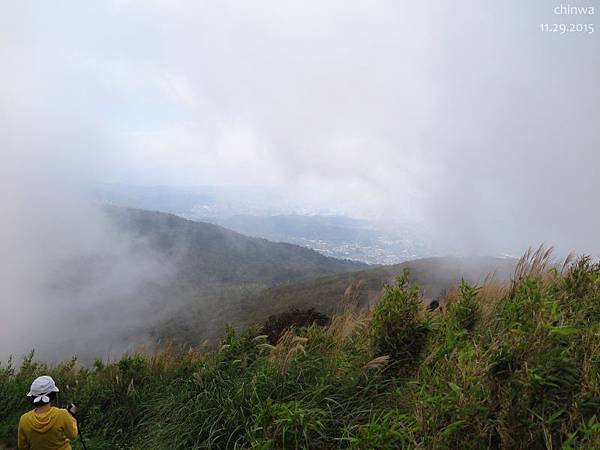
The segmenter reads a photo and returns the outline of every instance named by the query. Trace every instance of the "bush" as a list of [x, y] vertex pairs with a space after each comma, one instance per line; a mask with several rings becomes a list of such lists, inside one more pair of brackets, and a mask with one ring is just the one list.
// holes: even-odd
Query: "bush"
[[459, 288], [458, 295], [450, 301], [447, 307], [448, 315], [446, 320], [448, 325], [454, 329], [454, 331], [461, 333], [468, 333], [472, 331], [479, 317], [480, 308], [477, 297], [478, 290], [462, 280]]
[[418, 287], [410, 287], [408, 281], [408, 272], [406, 271], [398, 279], [396, 284], [391, 286], [385, 286], [383, 295], [379, 302], [374, 309], [371, 327], [373, 343], [376, 354], [390, 356], [395, 363], [401, 366], [409, 365], [419, 357], [423, 349], [428, 328], [424, 318], [423, 304], [421, 295]]
[[327, 326], [330, 322], [330, 318], [312, 308], [307, 310], [295, 309], [275, 315], [269, 316], [262, 328], [261, 333], [267, 335], [268, 342], [273, 345], [276, 344], [279, 339], [286, 331], [292, 327], [307, 327], [314, 324], [321, 326]]

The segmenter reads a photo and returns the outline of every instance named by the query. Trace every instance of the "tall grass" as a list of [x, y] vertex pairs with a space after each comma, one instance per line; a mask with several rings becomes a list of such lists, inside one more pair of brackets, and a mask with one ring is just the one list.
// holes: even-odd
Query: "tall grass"
[[551, 261], [551, 253], [542, 248], [523, 257], [512, 283], [489, 281], [482, 286], [459, 285], [439, 311], [428, 312], [423, 308], [418, 287], [411, 285], [406, 275], [387, 289], [373, 311], [344, 310], [327, 327], [291, 328], [273, 346], [258, 330], [250, 329], [240, 334], [228, 328], [219, 348], [211, 352], [172, 347], [153, 354], [141, 353], [124, 356], [117, 362], [83, 367], [73, 360], [50, 368], [29, 356], [17, 367], [9, 361], [0, 367], [0, 440], [14, 445], [18, 416], [29, 408], [23, 396], [34, 376], [49, 372], [61, 385], [61, 399], [73, 398], [81, 407], [81, 425], [92, 449], [278, 449], [324, 449], [343, 448], [366, 449], [600, 449], [600, 266], [586, 257], [559, 266]]

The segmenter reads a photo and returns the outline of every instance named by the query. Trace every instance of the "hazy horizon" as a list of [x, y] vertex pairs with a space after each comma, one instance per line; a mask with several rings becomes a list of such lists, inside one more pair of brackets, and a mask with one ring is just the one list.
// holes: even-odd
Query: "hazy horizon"
[[290, 209], [333, 211], [390, 224], [415, 223], [426, 227], [433, 245], [467, 254], [520, 253], [543, 242], [555, 246], [558, 255], [576, 252], [600, 256], [598, 192], [600, 165], [600, 32], [563, 34], [544, 31], [544, 24], [564, 22], [597, 24], [598, 10], [589, 15], [558, 14], [547, 0], [491, 2], [399, 1], [291, 1], [221, 2], [112, 0], [98, 3], [69, 1], [43, 2], [24, 0], [5, 4], [0, 19], [0, 140], [1, 146], [0, 251], [7, 262], [0, 273], [3, 342], [8, 329], [13, 343], [26, 338], [32, 313], [53, 316], [54, 307], [46, 289], [66, 262], [84, 255], [101, 255], [114, 261], [101, 288], [93, 283], [80, 293], [56, 302], [75, 302], [83, 312], [88, 304], [116, 298], [165, 273], [152, 254], [116, 238], [84, 191], [87, 185], [105, 182], [152, 186], [213, 185], [261, 187], [278, 193]]

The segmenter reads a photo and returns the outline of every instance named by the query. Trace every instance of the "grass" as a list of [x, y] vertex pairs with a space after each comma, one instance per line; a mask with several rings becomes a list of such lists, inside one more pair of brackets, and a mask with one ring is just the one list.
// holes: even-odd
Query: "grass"
[[512, 283], [488, 282], [481, 287], [462, 283], [439, 309], [429, 313], [419, 302], [419, 291], [405, 276], [386, 289], [380, 302], [370, 313], [349, 308], [335, 316], [329, 325], [293, 328], [282, 335], [274, 346], [255, 328], [239, 333], [227, 328], [219, 348], [213, 352], [172, 346], [159, 352], [127, 355], [116, 362], [83, 367], [73, 360], [51, 368], [29, 356], [17, 367], [11, 361], [0, 366], [0, 441], [13, 446], [19, 415], [28, 409], [24, 396], [33, 377], [49, 372], [61, 387], [61, 400], [73, 399], [81, 406], [81, 425], [90, 449], [304, 449], [489, 449], [600, 449], [600, 266], [586, 257], [557, 266], [543, 248], [522, 258]]

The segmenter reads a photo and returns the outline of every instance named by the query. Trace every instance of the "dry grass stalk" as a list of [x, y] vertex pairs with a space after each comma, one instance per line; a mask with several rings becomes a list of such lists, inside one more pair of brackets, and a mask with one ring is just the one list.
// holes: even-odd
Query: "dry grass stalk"
[[362, 288], [365, 284], [365, 280], [363, 279], [353, 282], [346, 288], [343, 297], [343, 301], [346, 305], [351, 307], [357, 305], [359, 300]]
[[126, 396], [130, 396], [130, 395], [134, 394], [135, 390], [134, 382], [133, 378], [131, 379], [126, 392]]
[[388, 355], [384, 355], [373, 359], [363, 366], [363, 369], [379, 369], [387, 365], [389, 362], [390, 357]]
[[266, 335], [259, 335], [255, 337], [254, 336], [253, 341], [260, 341], [265, 340], [269, 337]]
[[506, 281], [493, 280], [486, 283], [478, 290], [478, 300], [483, 320], [486, 320], [492, 316], [496, 307], [501, 300], [507, 296], [510, 290], [510, 283]]
[[299, 353], [305, 354], [305, 349], [304, 345], [308, 340], [307, 338], [298, 336], [290, 329], [281, 335], [277, 343], [277, 345], [272, 348], [271, 355], [272, 360], [278, 364], [285, 373], [296, 355]]
[[562, 275], [564, 275], [576, 260], [576, 256], [574, 252], [570, 252], [563, 262], [560, 273]]
[[553, 247], [551, 246], [547, 248], [542, 243], [535, 251], [530, 247], [519, 260], [516, 267], [514, 276], [515, 282], [529, 276], [542, 276], [553, 263], [552, 257]]
[[331, 336], [333, 341], [339, 346], [343, 344], [352, 334], [367, 327], [370, 321], [371, 313], [366, 311], [359, 311], [356, 307], [350, 306], [334, 317], [331, 322], [328, 331]]
[[443, 317], [447, 315], [449, 305], [456, 301], [460, 294], [458, 286], [454, 285], [449, 287], [443, 299], [440, 303], [439, 307], [429, 313], [434, 316], [438, 315]]
[[515, 270], [514, 277], [512, 283], [513, 287], [520, 281], [528, 277], [534, 277], [541, 281], [546, 285], [552, 284], [560, 276], [564, 276], [573, 265], [576, 260], [576, 256], [573, 252], [569, 253], [561, 264], [552, 258], [553, 247], [546, 248], [543, 243], [534, 252], [530, 247], [520, 259]]
[[262, 343], [257, 345], [258, 348], [271, 351], [275, 349], [275, 346], [272, 345], [267, 343]]

